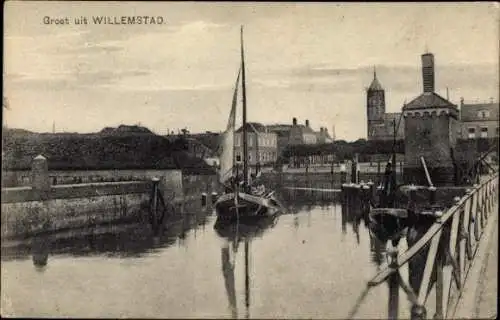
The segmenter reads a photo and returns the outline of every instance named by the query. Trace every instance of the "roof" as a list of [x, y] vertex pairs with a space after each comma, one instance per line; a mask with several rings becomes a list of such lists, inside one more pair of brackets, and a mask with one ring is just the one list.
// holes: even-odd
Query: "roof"
[[289, 131], [292, 126], [291, 124], [275, 124], [271, 125], [267, 125], [267, 129], [270, 131], [276, 132]]
[[427, 108], [437, 108], [452, 107], [456, 108], [456, 105], [447, 100], [439, 95], [433, 92], [425, 92], [404, 106], [402, 110], [407, 110]]
[[374, 71], [374, 77], [368, 89], [368, 91], [382, 91], [384, 90], [377, 78], [376, 73], [376, 71]]
[[[260, 123], [252, 122], [247, 122], [246, 125], [247, 132], [259, 132], [263, 133], [267, 132], [267, 130], [265, 126]], [[242, 126], [235, 132], [242, 132], [243, 130], [243, 126]]]
[[[499, 115], [499, 102], [495, 103], [490, 103], [466, 104], [462, 104], [460, 112], [462, 121], [478, 121], [491, 120], [498, 121]], [[483, 117], [482, 111], [488, 111]]]
[[314, 130], [311, 130], [313, 129], [309, 127], [304, 125], [297, 125], [293, 127], [298, 127], [302, 134], [315, 134]]

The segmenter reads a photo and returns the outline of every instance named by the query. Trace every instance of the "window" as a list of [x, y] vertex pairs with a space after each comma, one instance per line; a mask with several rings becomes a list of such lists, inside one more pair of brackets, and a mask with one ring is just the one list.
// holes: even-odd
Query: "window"
[[489, 118], [490, 114], [489, 110], [482, 110], [478, 112], [478, 118], [485, 119], [485, 118]]
[[481, 130], [481, 138], [487, 138], [488, 136], [488, 128], [486, 127], [482, 127]]
[[474, 139], [475, 137], [475, 128], [471, 127], [469, 127], [468, 130], [468, 138], [470, 139]]

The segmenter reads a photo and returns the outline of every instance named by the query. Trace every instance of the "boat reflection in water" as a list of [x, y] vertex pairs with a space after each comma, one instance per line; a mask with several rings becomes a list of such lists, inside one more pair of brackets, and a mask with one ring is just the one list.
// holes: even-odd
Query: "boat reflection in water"
[[225, 240], [221, 248], [222, 271], [232, 319], [238, 318], [237, 294], [235, 284], [235, 271], [237, 266], [236, 259], [240, 244], [244, 243], [244, 261], [245, 283], [245, 318], [250, 318], [250, 272], [249, 267], [250, 249], [250, 245], [253, 238], [260, 237], [264, 234], [266, 230], [273, 228], [277, 224], [278, 216], [261, 217], [253, 220], [246, 220], [243, 222], [231, 223], [226, 220], [221, 219], [217, 219], [214, 228], [219, 237]]

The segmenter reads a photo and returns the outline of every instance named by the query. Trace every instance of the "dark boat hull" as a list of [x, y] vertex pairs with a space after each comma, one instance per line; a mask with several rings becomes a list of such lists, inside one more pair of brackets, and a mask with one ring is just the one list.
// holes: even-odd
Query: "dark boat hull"
[[369, 214], [369, 230], [376, 238], [385, 243], [389, 240], [395, 240], [400, 239], [402, 235], [407, 226], [407, 221], [408, 215], [406, 209], [382, 208], [378, 208], [376, 209], [372, 209]]
[[222, 195], [215, 203], [215, 208], [218, 218], [228, 220], [232, 220], [245, 219], [254, 217], [273, 216], [279, 211], [279, 205], [273, 197], [266, 198], [244, 193], [227, 193]]
[[240, 238], [237, 240], [246, 239], [250, 239], [262, 236], [264, 232], [274, 227], [278, 220], [279, 215], [277, 214], [273, 216], [267, 216], [254, 217], [251, 219], [244, 219], [239, 224], [228, 222], [228, 220], [222, 219], [217, 219], [214, 225], [214, 229], [219, 237], [229, 239], [233, 239]]

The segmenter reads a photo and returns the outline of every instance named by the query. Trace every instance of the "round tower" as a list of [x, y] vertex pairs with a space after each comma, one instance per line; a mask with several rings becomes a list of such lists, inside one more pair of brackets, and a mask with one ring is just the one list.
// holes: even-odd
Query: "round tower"
[[385, 92], [383, 88], [377, 78], [375, 67], [373, 73], [374, 77], [367, 91], [367, 126], [368, 132], [367, 136], [369, 140], [371, 139], [375, 139], [377, 135], [376, 126], [384, 126], [385, 102]]

